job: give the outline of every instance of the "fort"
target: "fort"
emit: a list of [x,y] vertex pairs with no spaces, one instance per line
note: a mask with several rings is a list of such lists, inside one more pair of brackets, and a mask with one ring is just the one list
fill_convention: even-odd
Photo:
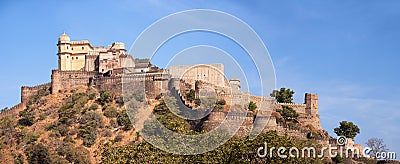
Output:
[[[238,134],[240,136],[245,136],[251,128],[257,111],[261,108],[268,108],[264,116],[269,117],[269,121],[265,130],[276,130],[281,134],[291,134],[303,138],[310,137],[311,130],[323,131],[318,114],[318,95],[314,94],[306,93],[304,104],[284,103],[278,103],[271,97],[262,97],[245,93],[240,90],[240,79],[234,79],[226,80],[224,74],[224,68],[222,64],[209,64],[178,66],[172,66],[167,70],[159,68],[151,64],[149,59],[134,59],[131,55],[127,54],[124,43],[116,42],[106,47],[100,46],[94,46],[87,40],[71,41],[67,34],[63,33],[58,39],[58,68],[52,71],[51,78],[51,82],[35,86],[21,86],[21,103],[7,110],[0,113],[0,118],[9,115],[16,115],[25,108],[29,98],[41,89],[49,90],[51,94],[57,94],[64,89],[73,88],[81,86],[93,87],[110,91],[116,93],[121,93],[123,83],[139,81],[145,81],[146,98],[153,99],[162,96],[163,91],[167,90],[176,92],[186,104],[182,91],[188,89],[198,90],[210,87],[214,90],[216,98],[227,100],[227,105],[231,106],[236,105],[243,105],[248,104],[250,100],[255,103],[258,107],[255,112],[249,112],[246,117],[242,127]],[[299,115],[297,120],[301,126],[299,127],[289,127],[275,120],[280,117],[276,110],[282,109],[283,106],[288,106],[294,109]],[[226,111],[213,111],[210,114],[206,123],[209,129],[213,127],[226,117]],[[196,92],[197,98],[200,94]]]

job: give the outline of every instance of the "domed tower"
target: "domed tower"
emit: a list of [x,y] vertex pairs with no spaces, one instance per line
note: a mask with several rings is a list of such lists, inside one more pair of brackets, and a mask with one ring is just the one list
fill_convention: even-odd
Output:
[[71,68],[70,59],[71,51],[71,47],[70,38],[64,31],[63,33],[58,39],[58,45],[57,43],[58,49],[58,69],[61,70],[70,70]]

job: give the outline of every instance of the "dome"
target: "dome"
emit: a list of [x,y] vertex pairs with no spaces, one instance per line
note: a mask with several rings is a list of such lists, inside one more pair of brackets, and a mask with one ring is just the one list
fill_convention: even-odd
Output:
[[59,42],[70,42],[70,39],[68,35],[64,32],[63,33],[58,39]]

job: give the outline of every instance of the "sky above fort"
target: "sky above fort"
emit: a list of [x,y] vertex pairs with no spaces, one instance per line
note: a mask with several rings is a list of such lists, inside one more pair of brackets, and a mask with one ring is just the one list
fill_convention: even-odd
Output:
[[[263,1],[215,1],[208,3],[204,1],[172,1],[152,0],[141,2],[124,0],[118,1],[9,1],[0,1],[0,50],[2,76],[0,76],[0,108],[16,105],[20,100],[20,87],[24,85],[31,86],[50,82],[51,69],[57,69],[57,38],[65,31],[72,40],[88,39],[95,46],[106,46],[116,41],[124,42],[128,49],[143,30],[159,19],[176,12],[191,9],[211,9],[226,12],[246,22],[259,36],[267,47],[275,68],[277,88],[286,87],[295,90],[295,103],[304,103],[304,92],[319,93],[319,110],[322,126],[334,137],[333,128],[338,126],[338,122],[344,120],[351,121],[360,126],[362,132],[356,138],[356,142],[363,144],[371,137],[383,138],[389,149],[400,154],[400,132],[398,131],[400,123],[400,86],[399,65],[400,53],[400,1],[393,0],[381,1],[332,1],[281,1],[277,2]],[[212,45],[236,56],[239,61],[246,61],[245,53],[234,45],[217,35],[202,33],[192,33],[177,37],[158,51],[159,59],[153,62],[160,64],[189,46],[202,45]],[[202,56],[198,61],[208,58]]]

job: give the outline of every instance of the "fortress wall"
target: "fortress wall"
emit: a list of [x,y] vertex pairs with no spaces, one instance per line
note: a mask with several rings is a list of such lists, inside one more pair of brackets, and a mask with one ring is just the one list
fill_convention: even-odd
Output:
[[80,86],[88,86],[90,82],[90,80],[97,76],[98,74],[97,72],[91,71],[66,71],[54,70],[53,69],[51,78],[52,80],[51,87],[52,85],[52,93],[57,93],[59,90],[69,88],[74,88]]
[[277,103],[274,105],[274,109],[282,109],[282,106],[287,106],[293,108],[297,113],[301,115],[302,114],[307,114],[306,109],[306,104],[302,104],[288,103]]
[[21,89],[21,103],[27,103],[27,102],[29,98],[30,97],[38,92],[39,90],[44,89],[49,90],[51,87],[51,83],[46,83],[44,84],[38,85],[30,87],[28,86],[22,86]]
[[[281,123],[279,124],[276,123],[276,119],[277,118],[273,117],[266,116],[267,122],[263,130],[261,131],[265,132],[273,130],[277,131],[279,135],[288,135],[298,137],[304,139],[306,139],[308,131],[303,129],[300,127],[290,127]],[[253,113],[249,113],[245,116],[240,116],[234,113],[232,113],[230,119],[241,120],[243,119],[243,122],[239,129],[235,135],[235,136],[240,137],[244,137],[248,136],[251,131],[253,127],[255,116]],[[220,125],[226,118],[227,116],[227,112],[216,111],[212,111],[209,115],[207,120],[204,125],[205,130],[210,130],[214,129]]]
[[102,77],[94,79],[92,83],[95,87],[99,89],[103,89],[109,91],[113,93],[122,93],[123,85],[124,83],[128,88],[126,88],[127,90],[130,87],[139,87],[144,85],[145,87],[146,95],[150,98],[154,98],[160,94],[161,94],[162,87],[166,88],[168,84],[167,79],[170,77],[166,75],[161,73],[153,73],[151,74],[131,74],[122,76]]
[[319,115],[300,115],[298,118],[299,121],[302,122],[303,125],[310,125],[317,129],[318,130],[322,130],[322,125],[321,127]]
[[95,67],[96,63],[98,66],[98,55],[86,55],[85,66],[85,71],[96,71],[96,65]]
[[0,115],[0,119],[5,117],[11,115],[15,116],[19,114],[19,112],[25,109],[26,105],[24,103],[20,103],[7,110],[1,112]]

